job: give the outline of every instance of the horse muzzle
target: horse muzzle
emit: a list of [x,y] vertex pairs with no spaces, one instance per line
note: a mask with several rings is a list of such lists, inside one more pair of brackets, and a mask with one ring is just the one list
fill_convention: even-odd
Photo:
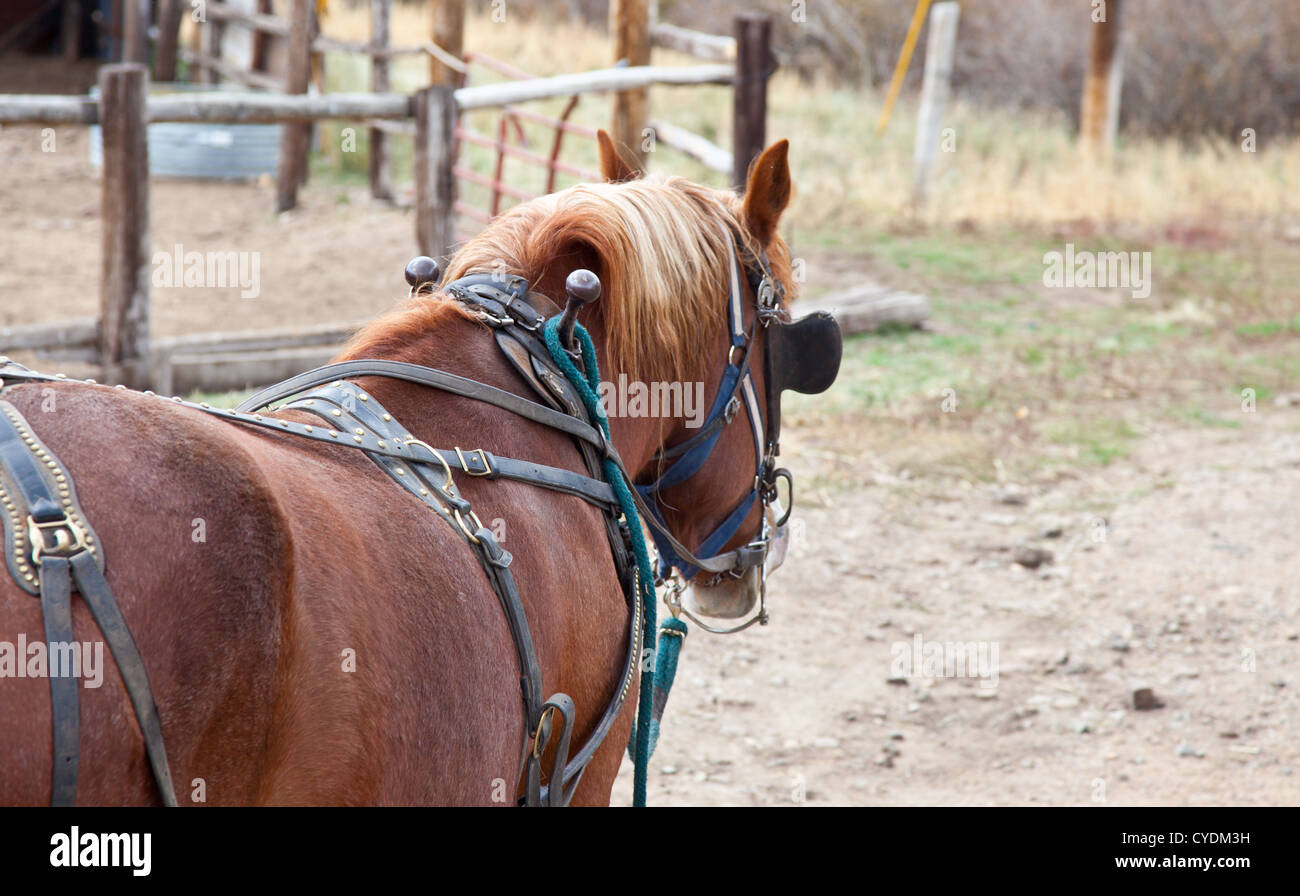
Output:
[[681,597],[683,607],[694,615],[723,619],[739,619],[751,614],[763,599],[767,577],[782,565],[789,548],[789,531],[787,523],[776,524],[784,512],[769,505],[765,510],[764,531],[766,535],[766,549],[763,562],[737,575],[725,574],[709,578],[699,577],[687,585]]

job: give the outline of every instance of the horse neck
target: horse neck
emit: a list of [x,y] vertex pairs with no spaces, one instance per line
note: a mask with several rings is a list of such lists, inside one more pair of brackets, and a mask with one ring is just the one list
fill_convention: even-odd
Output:
[[[536,401],[537,396],[505,358],[486,326],[452,311],[436,315],[434,323],[416,337],[386,344],[381,342],[366,350],[345,354],[341,359],[364,357],[406,362],[448,371]],[[472,430],[476,424],[480,429],[478,436],[491,432],[491,443],[500,444],[500,450],[527,450],[526,437],[510,438],[511,429],[526,432],[532,425],[516,427],[513,421],[501,424],[515,415],[482,402],[466,401],[466,413],[451,417],[436,410],[448,398],[430,387],[387,377],[366,377],[363,388],[420,439],[438,447],[450,447],[439,443],[451,437],[464,439],[464,445],[477,447]],[[662,417],[631,417],[612,414],[610,419],[612,439],[629,472],[635,477],[649,467],[651,459],[665,439],[670,439],[676,429],[684,428],[685,420]],[[608,357],[603,327],[596,319],[589,328],[600,359]],[[601,368],[601,380],[618,384],[620,371]],[[556,433],[555,440],[558,446],[568,439]]]

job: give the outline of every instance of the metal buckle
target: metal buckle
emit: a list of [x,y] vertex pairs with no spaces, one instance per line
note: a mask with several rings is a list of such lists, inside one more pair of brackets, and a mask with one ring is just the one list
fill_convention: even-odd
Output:
[[481,540],[476,535],[477,530],[483,528],[482,524],[475,512],[471,510],[468,515],[470,519],[474,524],[474,530],[470,529],[459,508],[453,508],[453,513],[454,519],[458,526],[470,542],[476,546],[481,544]]
[[429,463],[436,462],[441,465],[447,481],[439,489],[448,496],[456,496],[453,490],[454,484],[452,472],[449,465],[439,452],[420,439],[412,438],[406,440],[405,444],[408,448],[414,444],[424,448],[432,457],[427,460],[417,458],[417,462]]
[[740,408],[740,401],[738,396],[733,395],[725,407],[723,413],[724,423],[729,424],[733,421]]
[[[47,555],[62,557],[71,557],[89,548],[84,533],[74,521],[65,515],[62,519],[45,522],[38,522],[28,515],[28,534],[33,562],[39,564],[41,557]],[[53,545],[47,539],[47,533],[53,533]]]
[[476,472],[470,468],[469,462],[465,455],[459,447],[455,447],[454,450],[460,462],[465,473],[473,477],[482,477],[491,476],[494,472],[483,449],[473,449],[468,452],[472,456],[477,454],[483,467],[483,472]]
[[[542,754],[550,739],[549,725],[556,710],[556,706],[546,706],[542,712],[533,733],[533,742],[532,755],[535,760],[540,760]],[[543,727],[548,728],[543,738]]]

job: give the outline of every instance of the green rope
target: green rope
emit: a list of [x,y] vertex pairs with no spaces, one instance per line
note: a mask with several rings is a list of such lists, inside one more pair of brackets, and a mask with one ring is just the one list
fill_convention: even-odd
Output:
[[[628,526],[638,571],[639,600],[644,604],[642,644],[655,644],[657,601],[654,575],[629,483],[624,478],[617,464],[607,456],[603,461],[605,478],[614,490]],[[609,421],[598,399],[599,377],[595,348],[590,336],[582,325],[575,323],[573,332],[580,346],[585,373],[579,370],[561,343],[559,333],[560,315],[549,319],[544,326],[544,338],[552,357],[578,391],[589,413],[599,426],[606,438],[610,438]],[[642,669],[635,734],[634,806],[645,807],[648,765],[652,750],[651,731],[659,726],[652,724],[655,678],[655,670]]]

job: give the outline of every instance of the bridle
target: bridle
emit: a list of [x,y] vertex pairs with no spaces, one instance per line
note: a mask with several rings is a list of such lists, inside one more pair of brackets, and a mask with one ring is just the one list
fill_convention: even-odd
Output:
[[[673,613],[684,615],[705,629],[720,634],[739,632],[755,623],[766,624],[766,563],[775,538],[783,536],[793,503],[793,474],[775,465],[779,452],[781,379],[774,365],[779,353],[773,350],[773,335],[789,324],[784,285],[772,275],[766,251],[749,252],[733,226],[725,226],[729,276],[727,359],[717,394],[699,431],[686,440],[656,453],[661,471],[652,482],[635,485],[639,508],[649,527],[659,555],[657,573],[660,584],[671,582],[665,598]],[[689,480],[704,468],[725,428],[735,420],[743,406],[753,437],[755,472],[753,485],[732,510],[692,551],[672,535],[660,509],[662,492]],[[720,629],[694,615],[680,601],[686,582],[702,572],[712,573],[699,584],[709,587],[729,578],[741,579],[756,569],[760,593],[757,613],[735,627]],[[751,357],[760,331],[765,339],[765,415],[761,412],[751,369]],[[734,538],[757,502],[762,506],[760,529],[750,541],[732,550],[721,550]],[[746,329],[743,308],[742,274],[755,296],[755,316]],[[779,481],[786,481],[788,496],[778,517],[767,511],[779,501]],[[838,368],[838,331],[836,327],[835,364]],[[745,255],[742,263],[736,248]]]

